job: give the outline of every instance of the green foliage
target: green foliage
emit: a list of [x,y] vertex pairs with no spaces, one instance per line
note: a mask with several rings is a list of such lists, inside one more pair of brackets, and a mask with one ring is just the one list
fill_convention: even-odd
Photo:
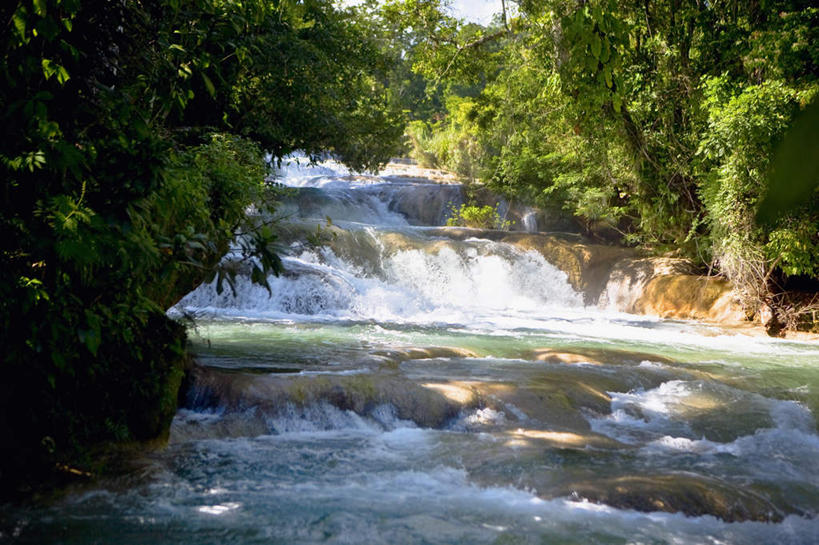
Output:
[[816,129],[819,124],[819,99],[814,99],[811,104],[798,114],[797,118],[777,150],[769,177],[767,192],[757,214],[757,219],[765,223],[774,222],[780,216],[816,198],[816,192],[819,187],[819,133]]
[[794,276],[805,275],[814,277],[819,276],[819,263],[816,258],[819,253],[819,224],[814,216],[813,221],[805,217],[788,222],[768,235],[768,241],[764,248],[768,261],[777,264],[785,274]]
[[[233,289],[237,267],[224,267],[219,262],[220,257],[226,253],[229,241],[237,234],[242,234],[238,241],[244,259],[252,264],[253,280],[267,287],[267,275],[280,273],[281,263],[275,252],[275,233],[268,221],[259,218],[272,216],[278,195],[282,189],[265,181],[266,170],[261,150],[253,141],[226,134],[212,134],[208,142],[173,154],[170,158],[163,185],[154,195],[135,204],[130,215],[134,224],[147,230],[162,256],[160,268],[147,287],[149,297],[165,309],[174,304],[203,278],[210,280],[217,278],[217,290],[221,293],[225,281]],[[252,204],[257,214],[251,217],[247,212]]]
[[480,206],[463,204],[459,207],[450,204],[450,217],[447,219],[446,226],[459,226],[473,228],[487,229],[508,230],[511,225],[510,221],[504,219],[498,212],[497,205],[493,207],[489,205]]
[[779,81],[768,81],[736,90],[732,89],[725,77],[706,80],[704,104],[709,112],[708,129],[700,145],[700,153],[708,160],[704,166],[710,167],[701,185],[701,196],[710,220],[715,256],[723,271],[738,287],[746,306],[753,309],[765,295],[771,267],[778,266],[785,275],[815,275],[817,270],[815,229],[817,212],[815,206],[809,206],[781,217],[775,222],[766,226],[757,224],[756,217],[759,206],[768,189],[766,176],[777,144],[782,140],[805,94]]
[[354,169],[373,168],[393,154],[400,136],[402,113],[389,105],[389,98],[382,82],[388,60],[371,37],[369,21],[353,12],[337,11],[330,0],[311,0],[296,2],[191,0],[184,2],[164,4],[150,23],[159,38],[161,59],[153,63],[157,83],[168,87],[146,87],[145,93],[167,93],[176,98],[170,110],[155,112],[175,119],[181,126],[204,127],[227,127],[233,132],[252,138],[277,157],[299,149],[311,156],[330,151]]
[[498,62],[504,52],[498,44],[509,33],[509,29],[496,27],[486,28],[479,25],[461,22],[445,13],[446,2],[439,0],[390,0],[385,3],[381,11],[385,24],[393,29],[405,47],[405,54],[411,63],[413,71],[423,76],[433,86],[452,84],[455,79],[459,85],[468,86],[483,83],[487,76],[487,66]]
[[441,123],[431,125],[419,120],[411,122],[406,129],[412,146],[410,153],[422,166],[448,169],[458,173],[471,181],[477,177],[482,152],[473,131],[473,125],[470,118],[473,110],[473,102],[468,98],[450,96],[446,103],[452,114],[445,124]]
[[[814,110],[805,111],[804,121],[793,122],[818,91],[819,10],[799,0],[780,0],[765,3],[595,0],[585,1],[520,2],[520,15],[501,38],[472,47],[463,47],[467,25],[459,25],[442,13],[439,2],[402,2],[415,27],[428,35],[414,67],[443,88],[447,114],[417,121],[409,130],[416,157],[463,173],[461,156],[469,156],[468,170],[498,192],[539,205],[562,207],[591,226],[602,222],[622,233],[626,242],[687,256],[732,278],[752,313],[797,275],[817,279],[818,198],[816,191]],[[484,77],[478,88],[462,92],[477,65]],[[783,138],[786,142],[775,164],[770,161]],[[756,215],[764,198],[765,204],[758,223]]]
[[165,309],[201,281],[212,277],[231,286],[236,271],[218,264],[236,233],[254,281],[263,285],[282,265],[275,251],[275,226],[270,219],[279,189],[267,183],[262,148],[277,158],[298,148],[310,154],[331,151],[354,168],[372,167],[384,161],[398,148],[402,117],[385,88],[387,58],[370,32],[370,22],[333,6],[329,0],[291,2],[200,0],[127,1],[101,4],[74,0],[23,0],[0,7],[7,28],[0,41],[0,119],[5,131],[0,147],[0,315],[5,379],[0,387],[0,433],[9,439],[0,448],[0,480],[4,485],[60,463],[77,462],[96,441],[155,438],[168,428],[185,358],[185,330],[165,317]]

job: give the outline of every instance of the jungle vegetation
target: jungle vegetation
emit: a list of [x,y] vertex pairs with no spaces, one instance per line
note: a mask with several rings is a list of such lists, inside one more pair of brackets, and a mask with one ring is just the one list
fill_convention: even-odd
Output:
[[277,186],[269,181],[264,151],[277,158],[294,150],[334,154],[355,168],[375,167],[394,153],[402,131],[402,113],[391,106],[384,84],[388,58],[360,21],[328,0],[23,0],[2,4],[0,95],[3,135],[0,145],[0,256],[0,339],[3,379],[0,384],[0,488],[8,494],[45,476],[82,473],[99,455],[94,446],[162,437],[175,411],[185,359],[185,328],[164,315],[167,308],[198,283],[215,276],[229,284],[231,272],[219,269],[218,263],[237,231],[245,233],[247,257],[253,256],[253,278],[262,284],[281,267],[274,247],[275,229],[246,215],[247,206],[275,202]]
[[[409,101],[411,154],[424,164],[452,169],[468,179],[478,179],[497,192],[543,206],[559,206],[578,220],[589,234],[614,230],[619,241],[662,253],[692,258],[706,272],[725,275],[734,284],[749,317],[768,311],[771,332],[783,327],[809,327],[815,316],[819,275],[819,61],[819,8],[807,0],[702,1],[692,0],[527,0],[498,2],[503,11],[489,28],[461,22],[448,15],[445,0],[394,0],[381,11],[382,22],[403,49],[412,74],[423,77],[423,98]],[[406,78],[404,90],[411,96],[413,80]]]
[[[819,195],[816,190],[819,11],[809,0],[538,0],[502,1],[503,13],[487,28],[447,16],[445,0],[391,0],[344,7],[327,0],[18,0],[1,5],[3,62],[0,66],[0,175],[0,342],[4,377],[0,384],[0,481],[5,493],[28,488],[37,478],[86,472],[100,456],[95,446],[153,439],[166,434],[186,364],[185,328],[166,316],[164,311],[200,281],[216,278],[229,288],[233,273],[218,262],[236,233],[242,233],[254,280],[262,284],[281,267],[275,249],[275,226],[247,213],[248,206],[275,208],[278,190],[265,160],[300,150],[313,157],[329,152],[356,170],[375,168],[404,147],[422,163],[449,168],[500,193],[546,207],[561,207],[593,234],[602,226],[619,233],[620,242],[689,257],[734,281],[750,316],[771,308],[777,324],[803,324],[819,281]],[[495,221],[494,208],[474,220]]]

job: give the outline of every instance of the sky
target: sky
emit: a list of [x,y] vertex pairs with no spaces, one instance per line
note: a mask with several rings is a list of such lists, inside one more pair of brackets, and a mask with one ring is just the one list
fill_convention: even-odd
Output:
[[498,13],[502,11],[501,0],[452,0],[453,15],[457,17],[482,24],[488,24],[495,13]]
[[[451,7],[453,16],[486,25],[492,20],[494,14],[502,11],[502,7],[501,0],[450,0]],[[341,4],[351,5],[359,3],[362,0],[341,0]]]

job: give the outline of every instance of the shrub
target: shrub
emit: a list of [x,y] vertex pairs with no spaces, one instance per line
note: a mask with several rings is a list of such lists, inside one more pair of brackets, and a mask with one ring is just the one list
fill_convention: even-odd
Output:
[[755,313],[761,304],[770,299],[768,281],[777,266],[786,275],[813,275],[817,272],[816,242],[813,232],[815,221],[809,211],[795,210],[772,225],[758,225],[754,216],[767,189],[766,178],[776,146],[781,140],[806,94],[779,81],[770,81],[733,90],[723,77],[708,79],[705,84],[706,104],[709,114],[709,130],[700,145],[700,154],[712,165],[700,187],[700,195],[707,211],[710,223],[714,257],[721,269],[735,285],[749,314]]
[[496,207],[488,205],[480,206],[463,204],[458,208],[451,204],[450,211],[450,216],[447,221],[447,226],[458,226],[474,228],[489,229],[508,230],[511,225],[511,222],[501,217]]

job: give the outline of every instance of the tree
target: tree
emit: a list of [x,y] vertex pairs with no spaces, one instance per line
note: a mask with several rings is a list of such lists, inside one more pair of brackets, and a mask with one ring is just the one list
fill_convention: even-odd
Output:
[[0,453],[0,482],[13,484],[90,459],[90,446],[111,441],[152,439],[167,432],[186,358],[184,328],[165,317],[165,310],[199,281],[219,273],[218,262],[238,228],[249,235],[248,253],[255,256],[254,280],[262,283],[281,266],[271,245],[276,232],[245,217],[246,206],[271,198],[262,148],[277,157],[299,148],[313,154],[330,150],[356,169],[383,163],[397,146],[402,114],[389,106],[387,92],[378,80],[383,58],[364,27],[325,0],[283,1],[178,0],[132,1],[25,0],[0,7],[3,20],[0,102],[5,136],[0,146],[0,169],[3,179],[0,197],[0,320],[6,379],[0,387],[0,432],[7,438]]
[[[625,242],[690,257],[711,269],[719,270],[735,283],[750,316],[764,306],[789,307],[791,326],[799,313],[782,295],[793,286],[817,282],[817,203],[814,189],[807,189],[802,206],[758,224],[755,214],[766,192],[771,156],[798,114],[810,104],[819,88],[818,10],[807,1],[791,0],[768,2],[686,2],[682,0],[649,0],[639,3],[611,0],[524,2],[502,40],[490,42],[503,48],[497,65],[486,64],[488,42],[477,38],[475,49],[453,44],[467,29],[443,16],[438,2],[403,2],[408,13],[423,13],[423,25],[414,23],[432,36],[416,69],[430,78],[456,80],[481,65],[487,80],[478,93],[467,96],[450,91],[447,116],[419,132],[420,151],[442,158],[453,169],[465,164],[458,157],[465,141],[471,142],[469,168],[493,188],[539,204],[562,206],[590,227],[602,221],[622,233]],[[490,28],[480,35],[494,36]]]

